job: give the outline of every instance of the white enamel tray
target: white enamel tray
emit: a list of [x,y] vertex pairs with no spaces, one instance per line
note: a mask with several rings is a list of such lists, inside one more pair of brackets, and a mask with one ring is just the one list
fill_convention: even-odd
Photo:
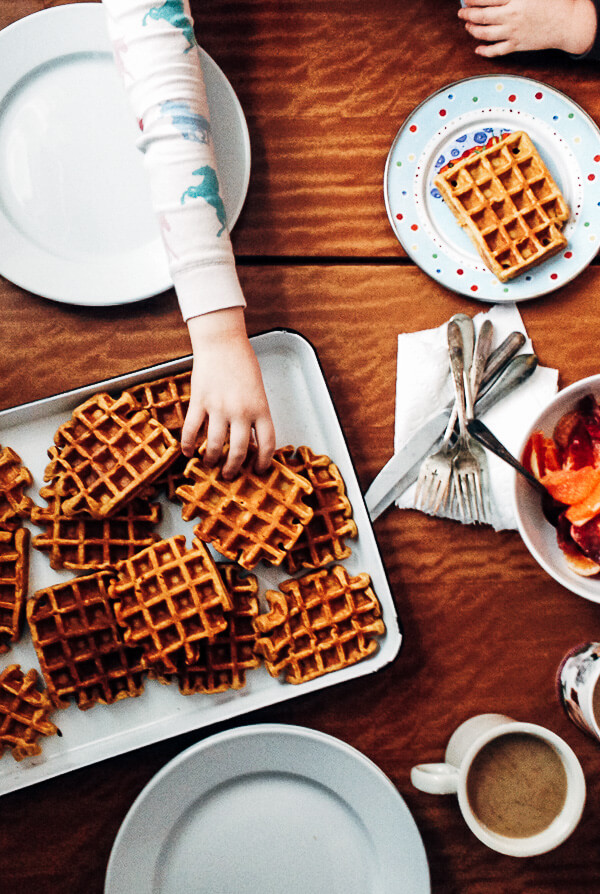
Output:
[[429,894],[430,884],[427,860],[420,834],[405,802],[387,776],[365,756],[336,738],[301,727],[266,724],[229,730],[206,739],[177,756],[152,779],[131,807],[113,847],[106,877],[105,894],[182,894],[283,894]]
[[[349,452],[315,351],[300,334],[276,330],[251,339],[260,363],[277,432],[278,444],[308,445],[317,453],[327,453],[339,467],[346,484],[360,536],[352,544],[353,554],[343,563],[351,574],[367,571],[381,603],[387,632],[380,640],[380,649],[360,664],[296,686],[273,679],[263,667],[249,672],[245,689],[212,695],[181,696],[177,686],[165,686],[149,680],[142,696],[123,700],[111,706],[99,705],[83,713],[74,705],[51,714],[63,737],[42,738],[42,755],[16,763],[8,751],[0,762],[0,795],[108,757],[350,679],[376,671],[394,659],[401,645],[401,635],[392,595]],[[35,479],[29,494],[41,505],[45,504],[38,494],[48,460],[46,452],[59,425],[70,417],[72,409],[98,390],[114,391],[191,367],[191,358],[185,358],[0,412],[0,444],[14,448]],[[29,592],[72,577],[72,573],[51,570],[47,555],[31,548]],[[194,523],[181,520],[181,507],[163,498],[163,519],[157,530],[164,538],[183,532],[190,544]],[[40,667],[27,628],[20,642],[0,658],[0,667],[19,662],[24,670]],[[275,587],[288,576],[284,570],[260,563],[255,572],[262,591]],[[41,530],[31,525],[33,535]]]
[[[172,283],[157,220],[150,203],[149,187],[141,152],[135,147],[140,134],[115,65],[107,31],[105,11],[101,3],[73,3],[46,9],[28,16],[0,31],[0,274],[25,289],[55,301],[87,306],[123,304],[164,292]],[[229,229],[234,226],[246,197],[250,171],[250,142],[244,114],[234,90],[217,64],[201,49],[201,61],[205,79],[221,185]]]

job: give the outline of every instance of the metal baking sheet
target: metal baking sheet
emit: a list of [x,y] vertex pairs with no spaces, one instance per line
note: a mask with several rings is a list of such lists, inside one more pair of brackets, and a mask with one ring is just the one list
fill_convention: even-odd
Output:
[[[16,762],[8,749],[0,763],[0,795],[146,745],[373,672],[390,663],[397,655],[403,639],[389,585],[347,445],[317,357],[311,344],[299,334],[279,329],[251,339],[259,360],[277,432],[278,445],[308,445],[314,452],[327,454],[337,464],[345,480],[359,533],[352,545],[353,553],[344,563],[350,574],[367,571],[383,608],[386,633],[380,640],[380,648],[369,658],[353,666],[295,686],[271,677],[263,667],[248,672],[246,688],[213,695],[181,696],[176,684],[168,686],[147,679],[143,695],[82,711],[75,705],[53,712],[51,718],[61,730],[62,737],[41,738],[42,754]],[[99,390],[116,393],[127,387],[191,368],[190,356],[0,412],[0,445],[13,448],[33,475],[34,483],[27,493],[40,505],[46,505],[39,493],[54,433],[80,403]],[[52,571],[46,554],[31,548],[29,592],[74,577],[73,571]],[[180,506],[161,496],[163,518],[156,531],[166,538],[182,532],[190,543],[195,522],[183,522]],[[21,641],[0,658],[0,668],[18,662],[25,671],[39,666],[26,623]],[[288,577],[285,569],[260,563],[255,571],[262,594]],[[33,535],[41,529],[27,523]]]

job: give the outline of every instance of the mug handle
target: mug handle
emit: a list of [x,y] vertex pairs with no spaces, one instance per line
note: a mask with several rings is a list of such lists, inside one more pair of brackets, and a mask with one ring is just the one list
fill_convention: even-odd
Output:
[[450,763],[432,763],[417,765],[412,768],[410,776],[412,784],[421,791],[431,794],[457,794],[459,769]]

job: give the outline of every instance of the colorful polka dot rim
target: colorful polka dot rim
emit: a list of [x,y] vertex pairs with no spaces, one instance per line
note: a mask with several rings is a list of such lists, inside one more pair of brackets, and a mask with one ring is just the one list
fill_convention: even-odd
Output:
[[[457,81],[429,97],[412,112],[393,141],[386,163],[384,189],[387,212],[395,234],[410,258],[432,277],[451,290],[485,301],[496,302],[522,301],[551,292],[575,278],[593,259],[600,248],[600,129],[578,105],[558,90],[525,77],[491,75]],[[571,208],[571,217],[563,229],[568,243],[565,250],[513,280],[502,283],[489,270],[433,184],[434,177],[445,166],[515,130],[526,130]]]

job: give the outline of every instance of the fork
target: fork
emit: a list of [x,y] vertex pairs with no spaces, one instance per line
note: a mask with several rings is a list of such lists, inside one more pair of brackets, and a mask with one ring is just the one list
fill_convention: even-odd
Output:
[[471,386],[477,386],[481,379],[491,344],[491,331],[480,331],[472,373],[468,380],[465,374],[465,368],[461,329],[451,320],[448,326],[448,343],[451,367],[457,400],[459,427],[459,436],[453,453],[452,468],[448,500],[448,508],[466,522],[486,522],[489,515],[487,493],[487,465],[485,453],[478,443],[473,440],[467,431],[467,420],[473,413],[473,404]]
[[[426,513],[435,515],[447,504],[452,472],[452,466],[455,449],[453,441],[453,436],[457,419],[459,401],[455,399],[454,407],[447,425],[440,447],[437,452],[426,458],[421,465],[417,482],[415,494],[415,505],[417,509]],[[450,319],[459,329],[462,336],[462,352],[468,356],[473,354],[474,330],[472,319],[464,314],[457,314]]]

